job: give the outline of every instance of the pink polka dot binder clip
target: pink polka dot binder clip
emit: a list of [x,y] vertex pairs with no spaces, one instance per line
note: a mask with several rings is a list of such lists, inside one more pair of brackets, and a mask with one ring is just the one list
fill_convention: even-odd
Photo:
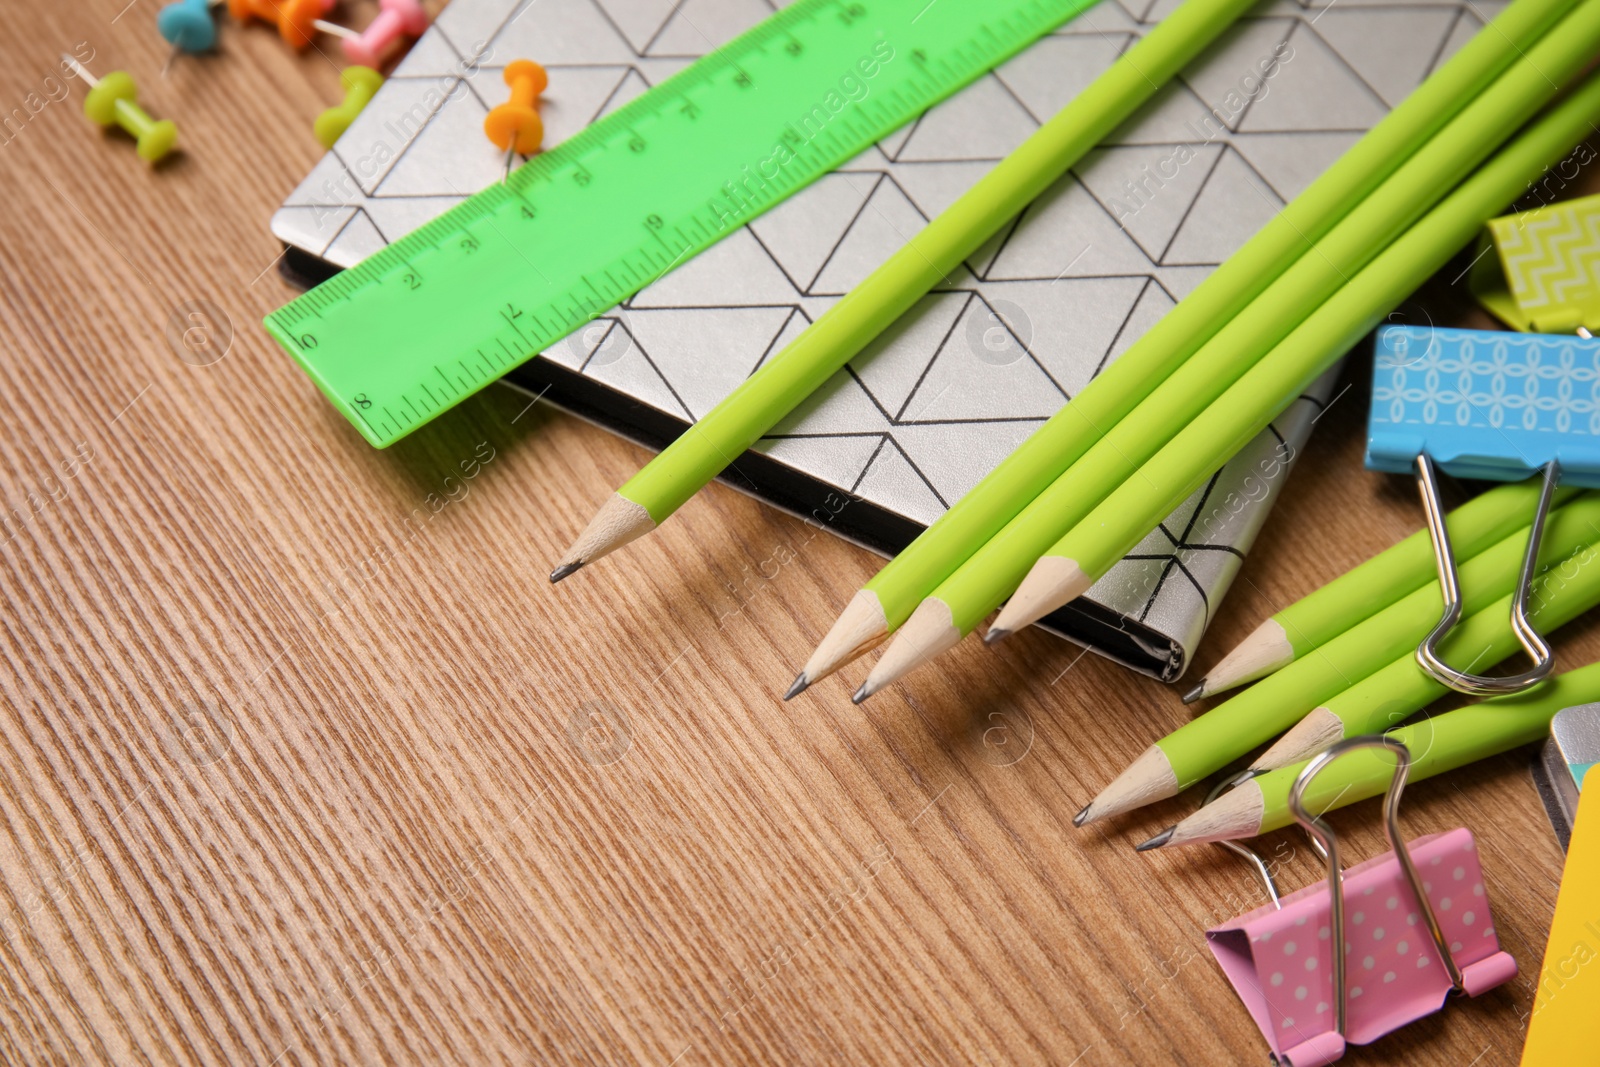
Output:
[[[1211,949],[1271,1048],[1271,1062],[1282,1067],[1320,1067],[1340,1059],[1348,1044],[1366,1044],[1440,1009],[1452,992],[1476,996],[1515,977],[1517,963],[1498,945],[1473,836],[1464,828],[1418,838],[1407,847],[1400,839],[1396,813],[1411,759],[1403,743],[1379,735],[1343,740],[1307,763],[1289,794],[1291,810],[1325,855],[1329,880],[1279,898],[1266,868],[1253,853],[1248,854],[1267,881],[1272,902],[1206,932]],[[1384,803],[1386,830],[1392,851],[1340,872],[1338,840],[1324,821],[1307,813],[1302,800],[1306,787],[1319,771],[1349,750],[1383,747],[1396,753],[1396,773]]]

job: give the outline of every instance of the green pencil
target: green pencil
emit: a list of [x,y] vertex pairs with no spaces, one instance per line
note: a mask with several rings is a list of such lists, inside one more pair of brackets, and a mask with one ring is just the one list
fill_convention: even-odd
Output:
[[[1156,389],[918,606],[855,695],[858,703],[960,641],[1015,591],[990,634],[991,641],[1038,619],[1085,591],[1353,343],[1357,334],[1335,349],[1325,333],[1298,347],[1284,340],[1325,302],[1352,322],[1389,308],[1416,285],[1400,286],[1390,277],[1353,302],[1348,282],[1580,71],[1600,44],[1600,3],[1588,0],[1536,45],[1344,219]],[[1453,244],[1436,244],[1437,238],[1405,239],[1429,275],[1526,185],[1514,153],[1501,170],[1517,182],[1494,186],[1496,201],[1459,202],[1440,216]],[[1230,430],[1248,424],[1250,434],[1237,440]],[[1167,469],[1183,471],[1181,482],[1167,475]],[[1322,311],[1319,325],[1326,330],[1330,313]]]
[[[1312,710],[1357,689],[1397,660],[1407,659],[1440,618],[1441,595],[1436,579],[1327,642],[1316,650],[1182,726],[1152,745],[1074,817],[1078,826],[1173,796],[1295,725]],[[1509,633],[1507,612],[1491,619],[1494,604],[1507,602],[1516,582],[1528,535],[1526,525],[1460,565],[1464,611],[1472,620],[1481,616]],[[1586,493],[1551,514],[1540,562],[1564,565],[1593,542],[1600,527],[1600,493]],[[1570,582],[1561,589],[1562,604],[1574,604]],[[1545,604],[1545,611],[1566,610],[1559,605]]]
[[1516,0],[1417,88],[1228,259],[888,564],[855,595],[801,670],[786,699],[875,646],[945,579],[1127,414],[1158,384],[1264,290],[1268,284],[1325,234],[1569,10],[1577,0]]
[[1000,229],[1144,103],[1253,4],[1256,0],[1186,0],[1060,111],[784,349],[652,460],[602,506],[551,574],[553,582],[650,531],[738,457]]
[[[1434,579],[1437,572],[1429,533],[1422,529],[1269,617],[1229,652],[1183,698],[1184,704],[1211,696],[1272,673]],[[1518,528],[1525,530],[1542,488],[1541,477],[1500,485],[1478,495],[1450,513],[1447,519],[1451,540],[1461,558],[1469,558]],[[1570,495],[1556,498],[1556,504],[1570,498],[1576,489],[1565,485]]]
[[[1600,700],[1600,666],[1599,662],[1566,672],[1525,693],[1492,699],[1386,732],[1409,747],[1413,760],[1407,781],[1421,780],[1547,737],[1551,718],[1563,708]],[[1289,790],[1305,763],[1297,763],[1249,780],[1138,847],[1140,851],[1164,847],[1250,837],[1289,825],[1294,821],[1288,809]],[[1325,768],[1311,783],[1305,795],[1306,809],[1317,814],[1387,792],[1394,772],[1394,758],[1375,750],[1352,753]]]
[[[1420,669],[1414,655],[1404,655],[1312,711],[1252,765],[1258,769],[1271,769],[1306,760],[1340,739],[1386,729],[1450,690]],[[1587,543],[1561,565],[1542,575],[1534,585],[1536,607],[1529,612],[1538,630],[1546,634],[1600,602],[1600,567],[1593,566],[1600,529],[1599,518],[1588,532]],[[1440,652],[1446,662],[1480,671],[1512,655],[1521,647],[1509,626],[1511,598],[1509,593],[1462,621],[1443,643]]]
[[[1366,334],[1406,294],[1413,291],[1473,237],[1477,230],[1593,129],[1589,121],[1600,101],[1600,81],[1591,78],[1496,156],[1309,317],[1269,355],[1196,418],[1039,558],[994,625],[1003,634],[1032,622],[1083,593],[1221,465],[1271,422],[1278,412]],[[1600,3],[1588,0],[1529,54],[1540,57],[1538,68],[1513,67],[1501,80],[1531,73],[1530,94],[1544,99],[1586,65],[1600,42]],[[1497,88],[1480,98],[1506,101]]]

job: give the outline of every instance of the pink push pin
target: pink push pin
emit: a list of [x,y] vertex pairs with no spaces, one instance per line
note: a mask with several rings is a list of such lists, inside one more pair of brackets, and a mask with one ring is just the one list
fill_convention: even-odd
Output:
[[419,0],[380,0],[380,13],[359,35],[342,37],[341,46],[347,58],[354,64],[375,68],[379,66],[380,58],[400,37],[417,38],[424,32],[428,24],[428,17]]

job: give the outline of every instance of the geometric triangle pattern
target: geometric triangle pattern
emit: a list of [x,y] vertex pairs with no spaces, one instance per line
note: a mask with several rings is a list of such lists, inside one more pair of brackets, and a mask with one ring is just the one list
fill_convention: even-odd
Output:
[[[779,497],[793,506],[796,484],[851,493],[911,531],[932,521],[1109,363],[1505,5],[1458,0],[1277,0],[1257,7],[756,447],[791,475]],[[1172,9],[1177,0],[1104,0],[541,355],[583,377],[620,422],[641,405],[679,421],[702,415],[984,175]],[[500,178],[504,160],[481,133],[484,114],[507,97],[502,70],[515,57],[537,58],[550,74],[540,105],[548,146],[558,143],[772,13],[768,0],[452,0],[341,139],[285,201],[271,227],[286,243],[336,266],[350,266]],[[1118,658],[1166,678],[1181,672],[1277,492],[1251,499],[1263,458],[1303,444],[1319,394],[1309,393],[1090,592],[1113,627],[1139,636]]]
[[1186,656],[1179,658],[1179,651],[1197,644],[1282,489],[1314,423],[1329,400],[1341,369],[1337,366],[1294,401],[1262,434],[1255,438],[1090,589],[1089,597],[1102,604],[1126,605],[1125,616],[1176,639],[1169,650],[1173,658],[1150,673],[1173,681],[1181,674]]

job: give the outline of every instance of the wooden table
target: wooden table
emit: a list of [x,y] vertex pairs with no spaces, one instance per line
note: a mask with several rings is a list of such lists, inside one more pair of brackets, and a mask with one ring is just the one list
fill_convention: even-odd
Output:
[[[0,54],[0,106],[25,108],[0,149],[0,329],[4,526],[0,754],[0,1054],[6,1063],[1079,1063],[1265,1063],[1265,1047],[1203,946],[1202,928],[1260,901],[1247,868],[1218,848],[1138,857],[1129,846],[1193,807],[1190,795],[1103,829],[1073,830],[1067,817],[1154,737],[1187,718],[1175,692],[1046,636],[1026,634],[991,652],[973,641],[862,709],[848,703],[856,668],[784,706],[776,696],[876,558],[721,486],[701,495],[656,536],[553,589],[543,575],[596,502],[646,458],[639,449],[499,386],[384,453],[369,448],[261,330],[260,317],[287,298],[267,217],[318,156],[310,119],[339,96],[333,63],[287,52],[270,30],[225,27],[221,58],[180,58],[163,82],[153,0],[12,5]],[[1346,1063],[1515,1064],[1562,864],[1520,752],[1407,791],[1410,834],[1469,824],[1479,837],[1501,937],[1525,970],[1511,985],[1422,1021]],[[1332,405],[1203,649],[1202,669],[1263,616],[1420,525],[1409,486],[1359,469],[1365,397],[1359,384]],[[80,115],[82,87],[49,101],[56,54],[81,42],[93,49],[92,71],[133,70],[151,110],[180,122],[186,154],[152,174],[120,135],[101,137]],[[1358,857],[1382,847],[1373,804],[1340,817]],[[1600,633],[1580,623],[1558,645],[1569,667],[1600,654]],[[1318,877],[1304,843],[1285,835],[1290,885]]]

